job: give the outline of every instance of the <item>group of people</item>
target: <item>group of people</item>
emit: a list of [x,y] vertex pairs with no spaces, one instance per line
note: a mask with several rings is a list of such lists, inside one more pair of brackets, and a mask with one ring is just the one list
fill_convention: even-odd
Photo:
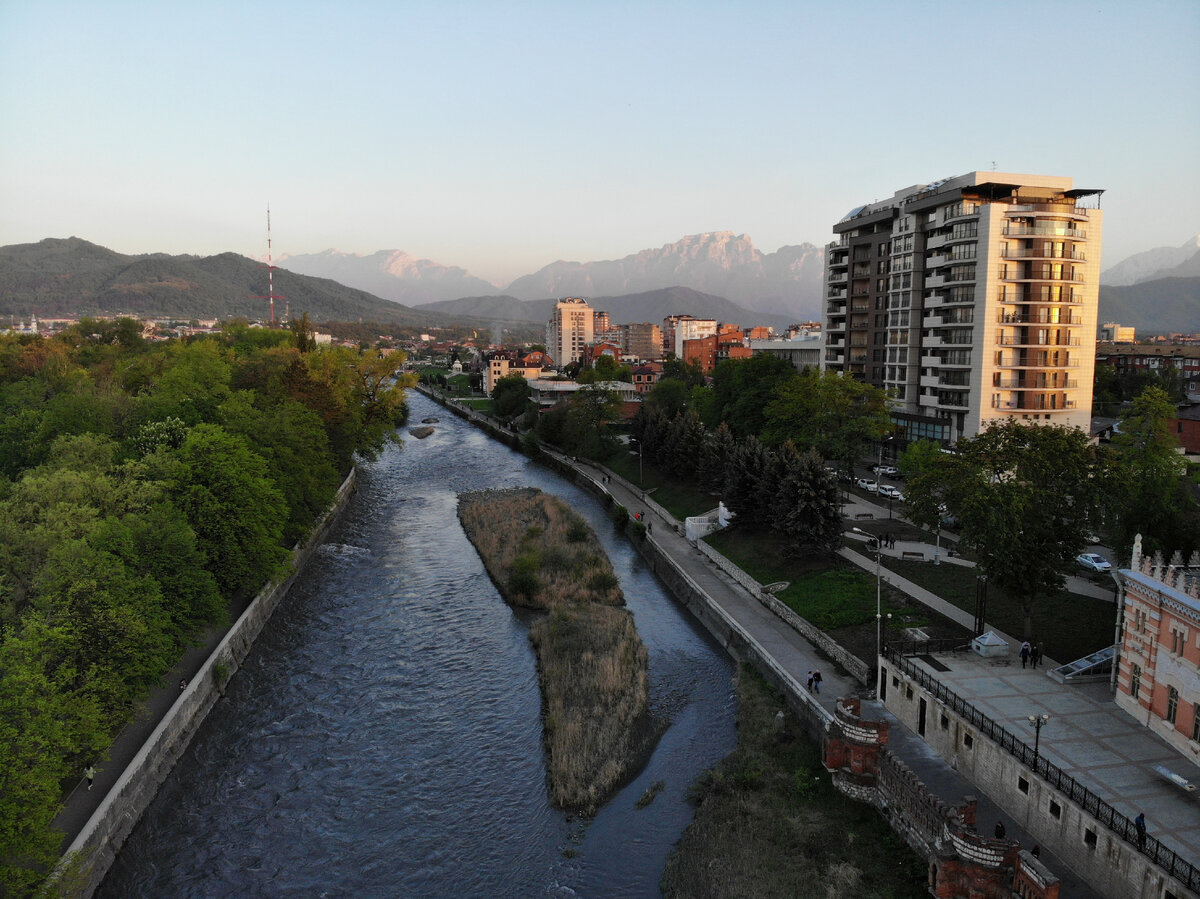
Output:
[[1042,657],[1043,647],[1041,643],[1033,644],[1029,641],[1024,641],[1021,645],[1019,653],[1023,670],[1028,664],[1033,668],[1037,668],[1038,664]]
[[814,670],[808,672],[807,687],[811,693],[819,694],[822,677],[819,671]]

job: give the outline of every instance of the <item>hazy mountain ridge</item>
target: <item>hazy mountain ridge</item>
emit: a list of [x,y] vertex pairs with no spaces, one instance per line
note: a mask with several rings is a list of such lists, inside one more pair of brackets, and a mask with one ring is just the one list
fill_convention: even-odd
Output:
[[428,259],[419,259],[399,250],[382,250],[366,256],[329,249],[315,254],[301,254],[281,257],[277,264],[282,268],[298,274],[331,279],[395,302],[416,305],[474,295],[493,294],[497,289],[496,285],[471,275],[464,268],[442,265]]
[[1120,287],[1163,278],[1174,277],[1200,276],[1200,233],[1178,247],[1158,247],[1132,255],[1102,272],[1099,278],[1103,286]]
[[[589,296],[587,301],[593,309],[608,312],[612,324],[643,322],[659,323],[667,316],[673,314],[689,314],[699,318],[710,318],[743,326],[770,325],[782,329],[796,320],[786,316],[760,312],[737,305],[726,298],[701,292],[685,287],[674,286],[645,292],[616,296]],[[463,298],[429,304],[419,308],[434,309],[452,315],[466,315],[506,322],[533,322],[545,324],[551,316],[557,298],[534,300],[520,300],[510,295]]]
[[582,263],[559,260],[513,282],[506,292],[523,299],[550,296],[580,295],[587,297],[641,293],[671,286],[687,287],[702,293],[723,297],[742,307],[759,311],[769,311],[794,320],[819,317],[824,258],[824,250],[808,243],[782,247],[774,253],[764,254],[755,248],[750,237],[725,231],[692,235],[657,249],[648,249],[621,259]]
[[678,286],[729,299],[743,308],[774,313],[794,321],[819,317],[824,258],[824,249],[805,243],[765,254],[756,249],[748,236],[726,231],[695,234],[655,249],[647,249],[620,259],[588,262],[557,261],[518,279],[504,290],[458,267],[446,266],[427,259],[417,259],[399,250],[382,250],[367,256],[333,250],[280,258],[280,266],[299,273],[330,278],[386,298],[418,306],[467,297],[506,295],[525,301],[572,295],[589,297],[627,295]]
[[1200,333],[1200,277],[1162,278],[1126,286],[1109,286],[1101,283],[1099,299],[1099,323],[1112,322],[1134,327],[1138,338],[1155,334],[1184,333]]

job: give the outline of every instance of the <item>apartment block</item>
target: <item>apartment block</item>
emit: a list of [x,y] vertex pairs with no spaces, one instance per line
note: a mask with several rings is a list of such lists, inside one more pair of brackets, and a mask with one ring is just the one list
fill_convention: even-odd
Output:
[[566,298],[556,302],[551,318],[547,325],[546,336],[547,350],[560,366],[579,361],[582,353],[583,347],[592,342],[594,331],[594,311],[583,298]]
[[906,440],[934,438],[948,445],[975,435],[991,420],[1010,418],[1089,429],[1097,316],[1102,220],[1098,189],[1075,189],[1071,178],[994,172],[973,173],[900,190],[890,199],[857,207],[832,228],[838,239],[827,247],[824,292],[825,366],[888,390],[893,399],[893,416]]

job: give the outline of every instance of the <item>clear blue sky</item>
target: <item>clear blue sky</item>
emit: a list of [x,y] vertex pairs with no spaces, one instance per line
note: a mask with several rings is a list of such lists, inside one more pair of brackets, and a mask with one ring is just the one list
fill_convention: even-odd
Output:
[[831,239],[830,226],[850,209],[906,186],[981,169],[1071,176],[1078,187],[1106,188],[1104,268],[1144,248],[1179,245],[1200,230],[1200,3],[1195,0],[976,2],[586,2],[161,2],[0,0],[0,245],[75,235],[122,252],[265,253],[265,205],[271,203],[275,254],[398,249],[504,284],[555,260],[611,259],[711,229],[747,233],[760,250]]

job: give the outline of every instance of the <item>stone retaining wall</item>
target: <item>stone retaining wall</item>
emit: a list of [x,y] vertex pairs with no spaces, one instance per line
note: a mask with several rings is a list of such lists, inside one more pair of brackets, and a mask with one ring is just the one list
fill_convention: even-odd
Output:
[[307,541],[294,549],[292,574],[283,582],[266,586],[234,623],[102,801],[69,848],[54,874],[56,895],[88,897],[98,888],[120,849],[210,711],[248,653],[261,630],[285,596],[298,575],[341,514],[355,487],[356,471],[350,471],[329,508],[315,526]]

